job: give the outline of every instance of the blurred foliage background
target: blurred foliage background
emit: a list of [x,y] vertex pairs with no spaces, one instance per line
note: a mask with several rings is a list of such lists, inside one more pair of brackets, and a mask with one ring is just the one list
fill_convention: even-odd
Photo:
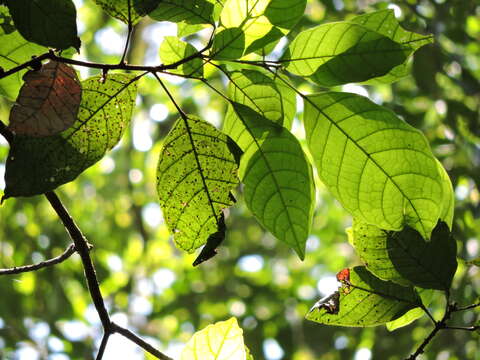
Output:
[[[112,152],[73,182],[58,189],[59,195],[94,248],[92,254],[107,304],[115,321],[136,331],[171,356],[175,358],[193,333],[211,323],[236,316],[244,330],[245,340],[255,359],[277,360],[350,359],[403,359],[430,333],[431,322],[425,317],[390,334],[384,327],[360,329],[323,326],[305,321],[303,317],[316,300],[336,289],[335,274],[342,268],[360,263],[347,241],[346,230],[352,219],[319,183],[317,191],[317,203],[313,231],[308,241],[306,259],[302,263],[293,252],[261,228],[242,202],[241,189],[236,194],[238,202],[227,218],[227,238],[216,257],[195,269],[191,265],[195,257],[176,250],[163,221],[155,190],[155,169],[162,141],[178,115],[154,79],[146,77],[141,80],[132,128]],[[435,153],[449,173],[455,190],[456,201],[453,233],[457,240],[459,258],[467,261],[479,256],[480,239],[480,5],[477,0],[434,0],[381,2],[366,0],[309,0],[306,14],[291,34],[319,23],[347,19],[355,14],[392,7],[404,27],[412,31],[435,34],[435,43],[417,51],[412,62],[412,75],[392,85],[369,86],[349,85],[337,89],[358,92],[393,110],[405,120],[425,133]],[[0,359],[91,359],[102,335],[102,328],[88,294],[79,257],[75,255],[62,264],[36,272],[0,277]],[[0,208],[0,269],[41,261],[59,254],[69,245],[68,236],[44,197],[9,199]],[[82,49],[78,58],[98,62],[117,62],[121,56],[126,36],[126,26],[108,16],[90,0],[76,0]],[[197,114],[220,127],[226,104],[201,83],[168,76],[169,87],[186,112]],[[435,338],[421,359],[480,359],[480,335],[462,331],[443,331]],[[154,22],[145,17],[135,29],[128,62],[159,64],[158,47],[165,35],[176,35],[176,24]],[[453,298],[463,306],[479,300],[480,270],[461,261],[454,282]],[[145,359],[147,355],[123,338],[112,336],[104,359]],[[453,320],[460,325],[469,325],[479,319],[480,311],[462,312]],[[3,175],[8,148],[3,138],[0,147],[0,187],[4,188]],[[208,30],[189,37],[189,41],[199,47],[208,38]],[[322,90],[295,77],[296,86],[307,93]],[[11,104],[0,98],[0,118],[6,123]],[[210,73],[209,82],[221,90],[226,82],[217,74]],[[440,317],[444,305],[439,298],[430,305],[435,316]],[[294,133],[302,139],[301,104],[294,128]],[[97,73],[85,68],[77,68],[84,79]]]

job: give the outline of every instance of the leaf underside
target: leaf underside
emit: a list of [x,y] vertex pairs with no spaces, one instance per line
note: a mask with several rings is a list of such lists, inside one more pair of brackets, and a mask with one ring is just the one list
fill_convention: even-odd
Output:
[[255,70],[245,70],[233,72],[230,77],[231,82],[229,83],[228,94],[229,98],[235,102],[245,105],[249,107],[267,119],[284,126],[286,129],[290,129],[296,112],[296,101],[295,92],[281,82],[276,82],[272,75],[263,73]]
[[130,122],[136,96],[136,85],[133,76],[124,74],[109,74],[105,83],[100,83],[100,75],[90,78],[82,82],[82,99],[77,120],[70,128],[56,135],[44,137],[36,137],[21,135],[16,136],[10,150],[7,161],[5,178],[6,186],[4,197],[31,196],[50,191],[61,185],[71,181],[86,169],[101,159],[107,151],[117,144]]
[[340,295],[338,313],[332,315],[323,307],[313,307],[310,312],[306,315],[306,319],[323,324],[330,325],[361,327],[374,326],[384,324],[400,317],[408,311],[421,305],[421,301],[414,289],[411,287],[405,287],[389,282],[378,279],[373,275],[364,267],[359,266],[350,269],[350,277],[349,284],[343,284],[339,291]]
[[400,230],[406,224],[418,230],[425,238],[429,237],[445,207],[445,198],[450,194],[445,194],[437,163],[423,134],[397,117],[390,111],[372,102],[366,98],[354,94],[329,92],[305,97],[305,107],[304,120],[308,146],[317,166],[319,176],[332,193],[353,216],[383,229]]
[[303,260],[305,253],[305,244],[310,231],[315,199],[311,167],[297,139],[286,129],[277,124],[271,122],[246,106],[235,102],[228,109],[225,119],[224,130],[240,147],[244,152],[241,160],[239,174],[244,187],[244,195],[247,206],[257,218],[261,224],[271,232],[275,237],[291,246]]
[[359,255],[366,264],[369,270],[377,276],[385,280],[390,280],[403,285],[412,285],[430,289],[445,290],[449,289],[457,267],[456,254],[456,242],[451,235],[446,222],[439,222],[433,230],[430,241],[425,241],[419,233],[408,226],[399,232],[383,231],[374,226],[355,221],[353,227],[353,244]]
[[67,129],[76,121],[81,99],[81,93],[82,89],[76,73],[74,69],[66,64],[51,61],[46,64],[38,71],[28,71],[24,77],[25,82],[15,103],[11,110],[10,115],[9,128],[17,134],[35,136],[45,136],[54,135]]
[[159,21],[181,22],[192,25],[201,24],[215,24],[215,19],[216,7],[219,6],[217,1],[213,0],[161,0],[155,10],[148,14],[153,19]]
[[176,244],[185,251],[192,252],[199,247],[205,244],[210,236],[222,231],[222,210],[234,204],[230,192],[238,183],[236,160],[228,145],[229,139],[214,127],[208,123],[194,116],[189,116],[178,120],[166,138],[161,153],[157,169],[157,187],[160,203],[166,223],[173,234]]
[[162,0],[94,0],[96,4],[100,6],[106,12],[111,16],[127,24],[128,24],[130,19],[132,25],[136,24],[142,17],[148,14],[154,10]]
[[213,324],[195,333],[186,345],[181,354],[180,360],[190,360],[194,359],[211,360],[245,360],[247,355],[243,338],[243,330],[239,327],[236,318],[231,319]]

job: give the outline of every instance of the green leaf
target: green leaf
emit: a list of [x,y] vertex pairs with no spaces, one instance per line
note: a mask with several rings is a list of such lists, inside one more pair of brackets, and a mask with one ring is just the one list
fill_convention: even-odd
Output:
[[376,104],[364,97],[355,94],[330,92],[322,94],[305,96],[305,107],[304,120],[308,146],[317,166],[319,176],[332,193],[354,217],[383,229],[394,230],[401,230],[405,224],[417,229],[425,238],[429,237],[443,211],[448,195],[443,192],[442,177],[439,173],[437,161],[433,155],[427,141],[422,133],[397,117],[391,111]]
[[197,32],[207,27],[209,25],[199,24],[189,24],[185,22],[178,22],[177,25],[177,37],[182,38]]
[[241,58],[245,48],[245,36],[242,30],[236,27],[231,28],[224,29],[217,33],[214,38],[212,48],[210,53],[210,57],[220,60],[229,60]]
[[47,136],[56,134],[69,128],[76,121],[80,103],[82,89],[76,73],[74,69],[68,65],[54,61],[50,61],[37,71],[28,71],[24,77],[25,82],[15,103],[10,112],[9,129],[17,134],[35,136]]
[[[394,11],[389,9],[379,11],[357,16],[349,20],[349,22],[356,23],[387,37],[399,44],[410,47],[413,52],[425,45],[433,42],[433,38],[432,35],[424,35],[404,30],[397,21],[394,15]],[[368,83],[389,83],[396,81],[409,74],[409,69],[408,64],[404,63],[395,67],[385,75],[368,81]]]
[[159,160],[157,171],[157,189],[164,217],[177,245],[190,253],[207,242],[209,237],[221,231],[222,210],[234,204],[229,192],[238,184],[237,171],[237,166],[234,154],[230,150],[228,137],[206,122],[194,116],[188,116],[177,121],[165,140]]
[[329,325],[350,326],[359,327],[374,326],[384,324],[400,317],[408,311],[422,305],[420,298],[412,287],[405,287],[389,282],[378,279],[373,275],[364,267],[359,266],[350,269],[350,280],[342,285],[338,292],[338,300],[337,307],[333,309],[326,306],[324,298],[317,302],[306,316],[306,319],[323,324]]
[[353,244],[359,255],[373,274],[385,280],[390,280],[403,285],[412,285],[424,288],[441,290],[445,291],[449,289],[457,267],[456,254],[456,242],[452,236],[446,222],[439,222],[433,231],[430,241],[425,241],[417,231],[407,226],[400,232],[385,231],[355,220],[353,227]]
[[413,50],[408,46],[399,44],[387,37],[361,25],[349,22],[335,22],[321,25],[302,32],[293,40],[282,60],[287,62],[287,70],[297,75],[309,77],[313,81],[322,86],[331,86],[354,82],[360,82],[386,74],[398,65],[402,64]]
[[[0,66],[6,71],[31,59],[31,55],[40,54],[45,52],[49,49],[30,42],[24,39],[15,28],[7,8],[0,6],[0,18],[2,22],[0,29]],[[23,70],[0,80],[0,94],[12,101],[15,100],[23,83],[22,77],[27,70]]]
[[215,22],[217,9],[222,6],[215,0],[162,0],[156,9],[148,15],[153,19],[159,21],[182,22],[189,24],[214,24]]
[[[422,317],[426,314],[424,310],[420,308],[415,308],[410,310],[402,316],[390,322],[386,323],[386,326],[389,331],[393,331],[397,329],[408,325],[414,321]],[[435,291],[428,289],[421,289],[418,292],[425,307],[431,303]]]
[[136,24],[142,17],[147,15],[151,13],[159,4],[162,0],[94,0],[96,4],[100,6],[106,12],[111,16],[127,24],[129,23],[129,18],[132,25]]
[[267,17],[271,24],[279,28],[287,30],[292,29],[298,22],[303,15],[304,14],[307,1],[305,0],[291,0],[287,1],[283,0],[271,0],[268,5],[265,11],[264,15]]
[[234,106],[229,106],[225,120],[224,130],[240,147],[244,152],[241,160],[239,172],[240,178],[244,185],[244,193],[246,204],[262,225],[272,233],[275,237],[291,246],[302,260],[305,254],[305,244],[310,231],[315,200],[314,187],[311,168],[297,139],[285,128],[268,120],[244,105],[233,102]]
[[[160,48],[160,57],[162,62],[166,65],[173,64],[197,53],[198,53],[197,49],[190,44],[182,41],[174,36],[165,36]],[[196,57],[180,65],[175,69],[169,70],[173,73],[181,74],[189,76],[203,77],[203,62],[200,57]]]
[[109,74],[104,84],[100,82],[100,75],[90,78],[82,82],[82,99],[77,121],[68,129],[56,135],[40,138],[19,135],[15,137],[7,159],[5,179],[6,185],[4,197],[30,196],[44,193],[73,180],[86,169],[102,158],[106,152],[118,143],[124,131],[129,125],[136,96],[136,83],[132,75],[118,74]]
[[436,159],[438,170],[440,174],[442,181],[442,187],[444,196],[443,197],[444,201],[442,202],[443,208],[440,214],[440,219],[446,222],[450,229],[452,228],[454,209],[455,196],[453,190],[452,184],[448,175],[446,171],[441,162]]
[[224,47],[235,45],[238,50],[237,37],[243,36],[244,42],[244,50],[240,56],[256,51],[259,51],[267,45],[276,41],[288,33],[291,28],[296,24],[303,14],[306,4],[306,0],[295,0],[287,2],[283,0],[227,0],[220,15],[220,21],[221,25],[217,30],[216,36],[227,29],[235,28],[240,30],[240,32],[236,31],[228,34],[237,36],[228,41],[222,41]]
[[267,119],[284,126],[285,128],[290,129],[296,112],[296,96],[294,91],[280,82],[276,82],[271,74],[267,74],[254,70],[243,70],[231,73],[228,91],[229,98],[236,102],[247,106]]
[[195,333],[183,350],[181,355],[180,360],[190,360],[194,359],[211,360],[246,360],[247,355],[243,338],[243,331],[238,325],[236,318],[228,319],[230,320],[218,322],[203,329]]
[[76,11],[75,6],[71,0],[7,0],[6,2],[16,27],[20,33],[26,40],[45,46],[60,49],[66,49],[73,46],[78,52],[80,48],[80,40],[77,35],[76,16]]

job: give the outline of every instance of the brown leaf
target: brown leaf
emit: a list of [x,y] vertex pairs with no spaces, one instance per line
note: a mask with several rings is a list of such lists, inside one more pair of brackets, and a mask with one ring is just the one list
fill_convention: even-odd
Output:
[[39,137],[43,137],[53,135],[63,131],[70,127],[76,120],[81,98],[81,86],[74,69],[66,64],[50,61],[37,71],[30,71],[25,74],[24,79],[25,82],[21,89],[16,102],[11,111],[9,128],[17,134],[27,135]]

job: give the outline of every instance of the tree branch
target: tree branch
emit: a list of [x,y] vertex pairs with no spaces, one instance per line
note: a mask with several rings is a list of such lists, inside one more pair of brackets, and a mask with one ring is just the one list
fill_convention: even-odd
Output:
[[153,355],[162,360],[174,360],[167,356],[146,342],[128,329],[121,327],[116,324],[112,322],[111,325],[112,331],[120,334],[136,344]]
[[83,264],[85,275],[90,293],[96,309],[104,328],[108,331],[111,322],[103,300],[97,279],[95,269],[89,254],[89,246],[84,236],[58,197],[54,192],[48,192],[44,194],[61,220],[75,245],[75,247],[81,258]]
[[17,267],[15,267],[8,269],[0,269],[0,275],[5,275],[18,274],[26,272],[35,271],[41,269],[45,267],[52,266],[60,263],[69,258],[73,254],[75,253],[75,245],[71,244],[62,254],[56,257],[34,264]]

